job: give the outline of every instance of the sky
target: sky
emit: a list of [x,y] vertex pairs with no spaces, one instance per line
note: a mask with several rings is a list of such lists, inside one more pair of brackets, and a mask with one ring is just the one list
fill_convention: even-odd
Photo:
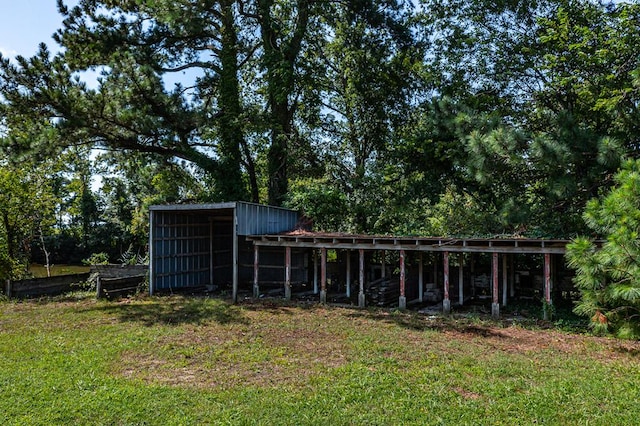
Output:
[[[45,42],[49,47],[51,51],[56,51],[58,48],[51,36],[62,25],[62,16],[57,12],[56,0],[0,0],[0,51],[3,56],[13,57],[17,55],[32,56],[37,52],[38,46],[41,42]],[[67,4],[72,3],[66,0]]]

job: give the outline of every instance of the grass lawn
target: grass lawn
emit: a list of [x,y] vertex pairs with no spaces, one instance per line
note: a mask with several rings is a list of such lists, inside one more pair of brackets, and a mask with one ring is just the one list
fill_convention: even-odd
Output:
[[61,299],[0,303],[0,425],[100,424],[120,425],[257,424],[271,425],[432,424],[479,424],[636,425],[640,416],[640,343],[490,322],[479,318],[451,319],[383,310],[359,310],[316,305],[300,306],[270,301],[232,305],[217,299],[177,297],[145,297],[117,302],[95,301],[89,295],[80,293]]

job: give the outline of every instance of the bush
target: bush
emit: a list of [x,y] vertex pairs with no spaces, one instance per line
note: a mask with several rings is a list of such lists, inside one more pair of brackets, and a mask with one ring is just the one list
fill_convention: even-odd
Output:
[[92,254],[89,258],[83,260],[83,264],[90,265],[105,265],[109,264],[109,257],[107,253],[101,252],[100,253],[96,253]]

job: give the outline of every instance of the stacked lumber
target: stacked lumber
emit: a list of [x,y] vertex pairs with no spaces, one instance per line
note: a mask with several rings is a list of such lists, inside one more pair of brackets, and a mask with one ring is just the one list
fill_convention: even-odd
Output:
[[370,305],[379,306],[388,306],[398,304],[400,293],[399,277],[384,277],[370,283],[367,287],[367,298]]

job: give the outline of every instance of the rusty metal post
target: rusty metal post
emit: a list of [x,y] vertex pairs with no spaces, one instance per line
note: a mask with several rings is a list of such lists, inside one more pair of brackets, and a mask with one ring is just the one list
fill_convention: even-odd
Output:
[[291,247],[287,246],[285,249],[285,299],[290,301],[291,297]]
[[552,307],[551,292],[552,283],[551,274],[551,253],[545,253],[544,256],[544,304],[543,315],[545,320],[550,320],[552,316],[551,307]]
[[461,252],[458,256],[458,263],[459,261],[458,270],[458,294],[459,304],[462,306],[464,303],[464,256]]
[[503,307],[507,305],[508,287],[508,280],[507,275],[508,271],[507,266],[507,255],[503,253],[502,258],[502,275],[503,279],[502,294],[502,303]]
[[444,288],[443,309],[443,313],[449,314],[451,310],[451,305],[449,295],[449,252],[445,251],[443,254],[443,282]]
[[405,281],[406,277],[405,270],[405,250],[400,250],[400,290],[399,305],[399,309],[406,309]]
[[493,252],[492,255],[492,317],[499,318],[500,314],[500,309],[498,291],[498,253]]
[[365,275],[364,270],[364,249],[359,249],[359,285],[358,306],[364,309],[366,300],[365,301],[364,284]]
[[321,250],[321,266],[320,264],[321,272],[321,278],[320,303],[326,303],[327,297],[326,285],[327,281],[327,275],[326,266],[327,252],[326,248],[322,247]]
[[253,287],[253,298],[259,298],[259,246],[254,244],[254,254]]
[[418,299],[421,304],[423,302],[424,284],[423,258],[423,254],[421,251],[419,254],[419,262],[418,266],[419,270],[418,275],[419,294]]
[[347,250],[346,253],[346,297],[349,298],[351,297],[351,250]]

